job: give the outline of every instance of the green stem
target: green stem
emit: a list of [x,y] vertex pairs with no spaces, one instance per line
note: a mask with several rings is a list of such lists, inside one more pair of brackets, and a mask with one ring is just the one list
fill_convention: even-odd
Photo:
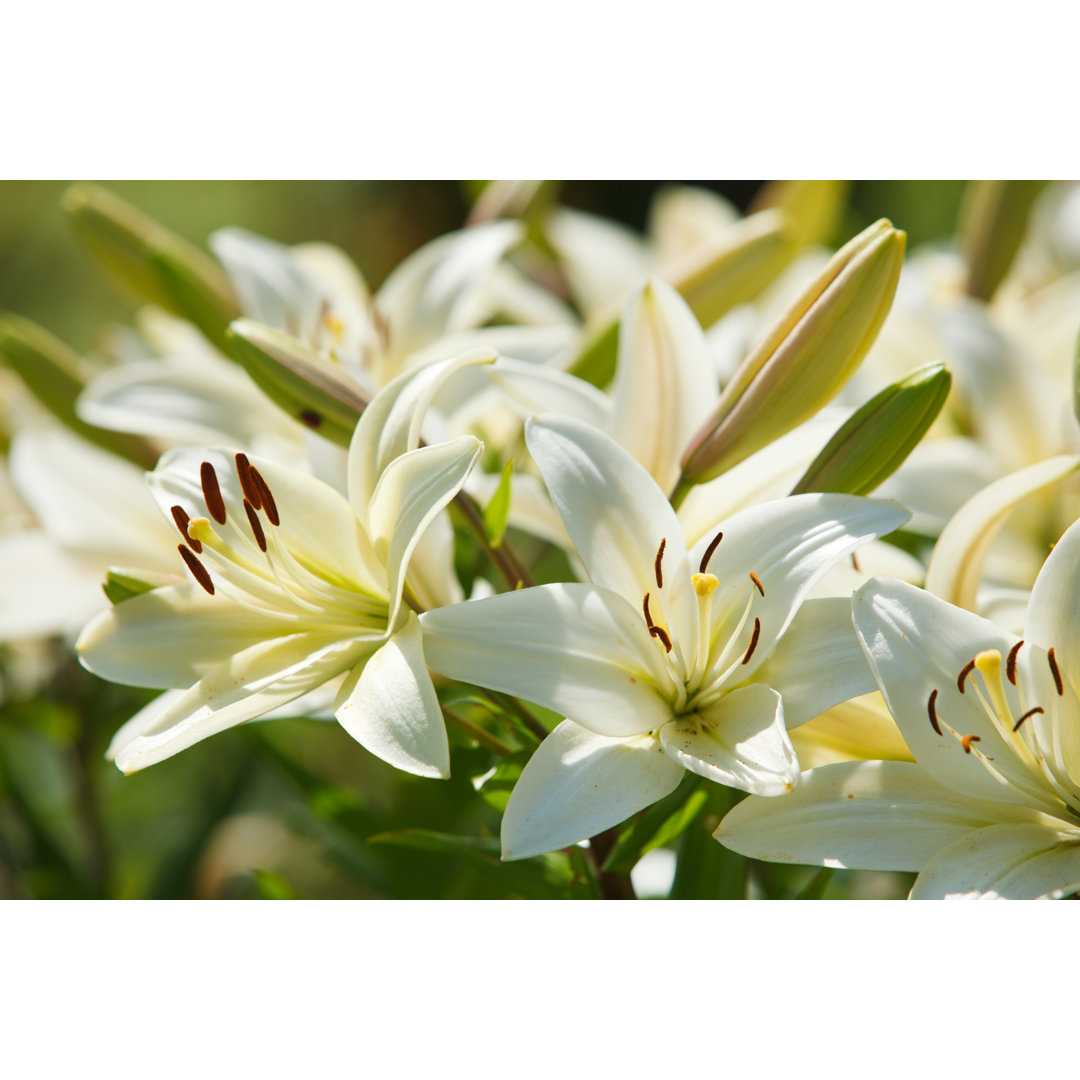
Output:
[[442,710],[444,715],[456,729],[486,748],[501,756],[508,756],[514,752],[510,746],[491,733],[474,723],[464,716],[447,706],[443,706]]
[[678,510],[688,494],[692,489],[694,485],[680,476],[675,488],[670,497],[670,503],[675,510]]
[[484,525],[483,516],[474,499],[462,489],[455,498],[455,503],[461,511],[491,562],[498,570],[512,590],[521,587],[531,587],[534,582],[529,572],[505,539],[497,548],[492,545]]
[[632,900],[637,899],[629,873],[604,872],[601,868],[608,857],[617,840],[617,829],[611,828],[591,838],[588,853],[599,880],[604,900]]

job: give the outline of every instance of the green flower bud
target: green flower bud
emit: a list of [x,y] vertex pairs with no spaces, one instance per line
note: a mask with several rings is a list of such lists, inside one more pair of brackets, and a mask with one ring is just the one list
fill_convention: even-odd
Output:
[[951,376],[942,363],[924,365],[880,392],[858,409],[836,432],[793,489],[792,494],[808,492],[832,492],[862,495],[871,493],[900,466],[938,416],[950,390]]
[[1023,240],[1034,201],[1046,185],[1045,181],[987,181],[971,181],[967,188],[961,212],[960,229],[964,253],[968,263],[967,291],[969,295],[987,301],[991,299],[1008,272]]
[[152,468],[158,456],[153,446],[138,436],[106,430],[84,423],[76,413],[76,401],[86,382],[80,357],[62,341],[31,320],[12,314],[0,317],[0,357],[18,376],[37,400],[73,432],[107,450],[122,456],[145,468]]
[[288,335],[247,319],[240,319],[230,325],[226,338],[231,352],[267,396],[291,416],[330,440],[347,447],[368,399],[363,390],[340,368],[319,356]]
[[905,235],[884,218],[858,235],[833,256],[818,276],[744,360],[723,392],[713,415],[694,437],[683,457],[683,475],[680,488],[714,478],[801,423],[832,399],[853,373],[873,343],[890,308],[898,281],[905,248]]
[[107,190],[91,184],[75,184],[65,195],[61,205],[79,237],[110,273],[136,300],[156,304],[193,323],[217,346],[222,348],[226,327],[240,312],[235,293],[225,273],[208,255]]

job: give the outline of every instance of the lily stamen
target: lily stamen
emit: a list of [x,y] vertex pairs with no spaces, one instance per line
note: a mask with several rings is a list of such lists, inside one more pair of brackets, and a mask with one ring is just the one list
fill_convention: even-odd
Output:
[[213,519],[223,526],[227,522],[226,509],[214,467],[209,461],[204,461],[200,468],[201,485],[207,510]]
[[758,576],[753,571],[749,571],[749,576],[756,588],[760,593],[763,598],[765,595],[765,590]]
[[266,552],[267,548],[266,538],[257,514],[256,509],[249,500],[245,497],[243,503],[250,527],[254,537],[261,551]]
[[200,541],[191,537],[188,532],[188,527],[190,520],[188,515],[179,504],[171,507],[171,513],[174,521],[181,534],[197,555],[202,552],[202,546]]
[[755,617],[754,626],[750,643],[741,662],[744,665],[748,664],[757,646],[760,634],[761,626],[759,618]]
[[724,533],[720,530],[707,547],[701,559],[699,567],[699,572],[704,574],[707,570],[708,564],[713,554],[723,538]]
[[215,593],[214,584],[208,572],[193,551],[184,545],[178,545],[178,550],[187,567],[197,582],[212,597]]
[[1019,652],[1024,643],[1024,639],[1020,639],[1010,650],[1007,656],[1006,674],[1009,681],[1013,686],[1017,685],[1016,672],[1016,665]]
[[1015,734],[1019,730],[1022,724],[1033,715],[1044,713],[1046,711],[1040,706],[1035,706],[1023,714],[1015,723],[1012,730]]
[[658,590],[663,587],[662,568],[662,560],[666,544],[666,538],[662,538],[656,553],[654,564],[654,572]]
[[1050,647],[1047,654],[1049,664],[1058,696],[1064,696],[1064,689],[1062,677],[1055,658],[1054,648]]
[[965,753],[971,754],[972,750],[972,744],[976,742],[981,742],[981,736],[970,734],[961,737],[960,740],[962,746]]
[[962,668],[958,676],[957,681],[958,690],[961,694],[965,694],[965,681],[967,677],[974,669],[976,665],[976,659],[973,658]]
[[928,700],[928,712],[931,725],[936,733],[940,736],[943,736],[936,711],[936,700],[938,696],[938,691],[935,687],[931,693]]
[[651,636],[660,640],[666,653],[672,652],[672,644],[669,636],[663,628],[654,624],[649,626],[649,632]]
[[245,497],[256,511],[262,508],[262,501],[258,490],[251,475],[252,468],[246,454],[239,452],[235,455],[236,471]]
[[280,518],[276,502],[268,485],[256,466],[250,466],[250,477],[258,492],[262,504],[261,508],[272,525],[276,527],[280,525]]

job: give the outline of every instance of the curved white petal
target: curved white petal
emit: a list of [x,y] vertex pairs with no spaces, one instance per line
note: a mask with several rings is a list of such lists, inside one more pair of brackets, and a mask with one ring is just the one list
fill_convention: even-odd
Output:
[[666,754],[683,767],[716,782],[764,796],[783,795],[793,790],[799,779],[799,765],[784,725],[784,711],[780,695],[770,688],[759,684],[752,684],[725,695],[718,703],[701,713],[675,718],[661,728],[660,739]]
[[918,871],[944,846],[969,835],[972,830],[1004,821],[1031,822],[1040,818],[1031,810],[961,796],[935,782],[924,770],[914,763],[869,761],[826,765],[804,773],[795,792],[780,799],[748,798],[727,813],[714,835],[723,845],[745,856],[772,861],[876,870]]
[[655,642],[648,635],[641,614],[614,593],[585,584],[553,584],[507,593],[425,613],[421,618],[425,636],[425,652],[429,666],[448,677],[516,695],[571,717],[580,724],[603,735],[624,736],[653,730],[672,718],[670,706],[656,688],[667,680]]
[[503,859],[520,859],[569,846],[606,830],[673,792],[683,777],[683,769],[666,755],[653,737],[609,738],[566,720],[549,735],[533,755],[514,788],[504,814],[502,828]]
[[[995,650],[1004,658],[1019,639],[974,614],[948,604],[925,591],[891,579],[873,579],[853,596],[853,621],[886,702],[916,760],[940,783],[970,797],[1046,806],[1048,794],[1041,784],[1035,784],[1011,745],[1006,743],[969,685],[961,695],[958,686],[958,674],[980,651]],[[935,716],[962,736],[978,736],[978,754],[965,752],[962,742],[944,727],[939,735],[930,721],[929,698],[936,689]],[[1004,690],[1015,717],[1023,713],[1015,688],[1006,683]],[[980,755],[988,756],[1004,780],[996,778],[980,761]]]
[[1025,629],[1028,640],[1047,649],[1053,646],[1061,670],[1067,675],[1074,689],[1080,692],[1080,605],[1076,602],[1080,592],[1080,523],[1074,523],[1063,535],[1050,553],[1032,589]]
[[754,680],[776,689],[782,696],[785,725],[789,730],[812,719],[836,704],[877,689],[876,684],[852,624],[849,598],[808,599],[800,608],[785,634],[755,674]]
[[551,412],[573,417],[602,431],[610,428],[614,405],[608,396],[585,381],[573,375],[548,367],[500,356],[496,363],[485,372],[489,379],[526,418],[536,413]]
[[[807,593],[831,567],[866,541],[893,531],[907,520],[907,511],[893,502],[844,495],[816,493],[789,497],[746,510],[719,525],[724,537],[709,560],[708,570],[720,580],[712,599],[713,640],[727,640],[743,617],[753,572],[761,583],[764,595],[754,596],[751,614],[760,620],[760,638],[754,657],[741,672],[741,677],[750,676],[765,661],[778,639],[783,635]],[[690,565],[697,569],[716,531],[703,537],[690,552]]]
[[335,708],[336,717],[347,732],[370,752],[397,768],[416,775],[446,778],[450,773],[449,745],[440,706],[425,663],[421,627],[415,614],[410,612],[406,623],[359,668],[354,671],[341,688]]
[[449,443],[417,449],[391,461],[381,477],[368,509],[371,537],[377,551],[385,563],[390,601],[390,621],[394,622],[410,558],[424,530],[462,487],[482,448],[481,442],[470,436],[462,436]]
[[646,469],[665,493],[672,490],[679,479],[681,454],[690,434],[698,430],[715,405],[720,394],[702,328],[683,298],[667,283],[654,279],[630,297],[621,320],[616,374],[612,390],[614,405],[610,434]]
[[94,673],[113,682],[161,688],[182,687],[215,669],[225,657],[242,655],[250,648],[303,636],[304,627],[296,618],[253,612],[220,596],[210,597],[197,585],[158,588],[103,611],[84,628],[76,644],[81,664]]
[[381,390],[363,411],[350,444],[348,462],[348,498],[358,514],[365,515],[381,476],[392,461],[419,446],[424,418],[432,399],[449,378],[470,365],[494,363],[496,356],[495,351],[480,349],[405,372]]
[[[526,443],[540,470],[555,505],[593,582],[620,594],[636,608],[650,592],[656,619],[684,628],[697,625],[697,604],[691,588],[685,544],[680,524],[666,497],[642,466],[609,437],[579,421],[550,415],[526,423]],[[661,570],[662,588],[658,587],[655,562],[662,540],[665,544]]]
[[503,256],[522,236],[522,227],[517,222],[502,221],[445,235],[425,245],[402,262],[376,292],[376,305],[388,328],[390,348],[396,356],[405,356],[446,333],[465,329],[484,318],[483,293]]
[[1080,468],[1080,456],[1062,455],[1019,470],[994,482],[967,501],[957,512],[942,532],[932,554],[926,576],[926,589],[953,604],[973,611],[985,559],[996,534],[1011,512],[1027,497],[1057,482]]
[[954,841],[936,854],[921,871],[910,895],[910,899],[1054,899],[1080,890],[1080,833],[1060,832],[1045,826],[1025,824],[1000,824],[978,830]]
[[352,666],[363,654],[363,648],[353,641],[327,640],[316,635],[304,635],[302,639],[285,639],[252,648],[217,665],[156,716],[155,721],[122,746],[115,743],[110,750],[118,767],[127,774],[158,762],[214,734],[253,719],[299,697]]

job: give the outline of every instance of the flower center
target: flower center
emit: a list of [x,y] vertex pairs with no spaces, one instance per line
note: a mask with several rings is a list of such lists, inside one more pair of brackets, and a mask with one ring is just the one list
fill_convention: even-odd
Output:
[[[669,622],[666,626],[656,620],[650,606],[651,593],[645,593],[641,607],[649,633],[658,644],[677,694],[673,706],[676,714],[690,713],[707,707],[723,696],[725,685],[732,674],[749,664],[757,648],[761,633],[761,617],[751,615],[756,599],[765,597],[765,588],[757,574],[751,571],[745,604],[737,618],[717,618],[713,608],[714,595],[720,586],[719,578],[708,570],[709,563],[724,537],[719,531],[703,552],[698,571],[689,579],[697,601],[697,618],[694,627],[684,627],[681,636]],[[664,590],[663,560],[666,544],[664,537],[657,548],[653,567],[657,590]]]
[[381,630],[386,628],[388,615],[386,599],[330,580],[291,550],[279,530],[281,519],[276,500],[264,477],[242,452],[235,455],[235,466],[242,493],[240,505],[226,503],[213,463],[204,460],[199,471],[206,516],[191,517],[181,505],[171,507],[173,520],[186,542],[177,549],[194,580],[212,597],[220,591],[234,601],[261,614],[301,618],[305,626],[343,624]]
[[926,705],[930,724],[938,736],[950,735],[999,782],[1021,790],[1036,802],[1047,805],[1046,785],[1073,815],[1080,815],[1080,789],[1066,766],[1062,750],[1062,728],[1080,718],[1080,705],[1070,688],[1068,696],[1052,646],[1045,654],[1048,670],[1053,682],[1053,692],[1044,694],[1043,704],[1030,703],[1017,668],[1017,660],[1024,642],[1020,640],[1009,651],[1004,661],[998,649],[980,652],[963,666],[957,676],[956,687],[960,694],[971,693],[997,733],[1024,767],[1024,773],[1005,776],[1000,766],[978,744],[983,741],[978,734],[963,734],[946,721],[939,710],[939,689],[932,689]]

